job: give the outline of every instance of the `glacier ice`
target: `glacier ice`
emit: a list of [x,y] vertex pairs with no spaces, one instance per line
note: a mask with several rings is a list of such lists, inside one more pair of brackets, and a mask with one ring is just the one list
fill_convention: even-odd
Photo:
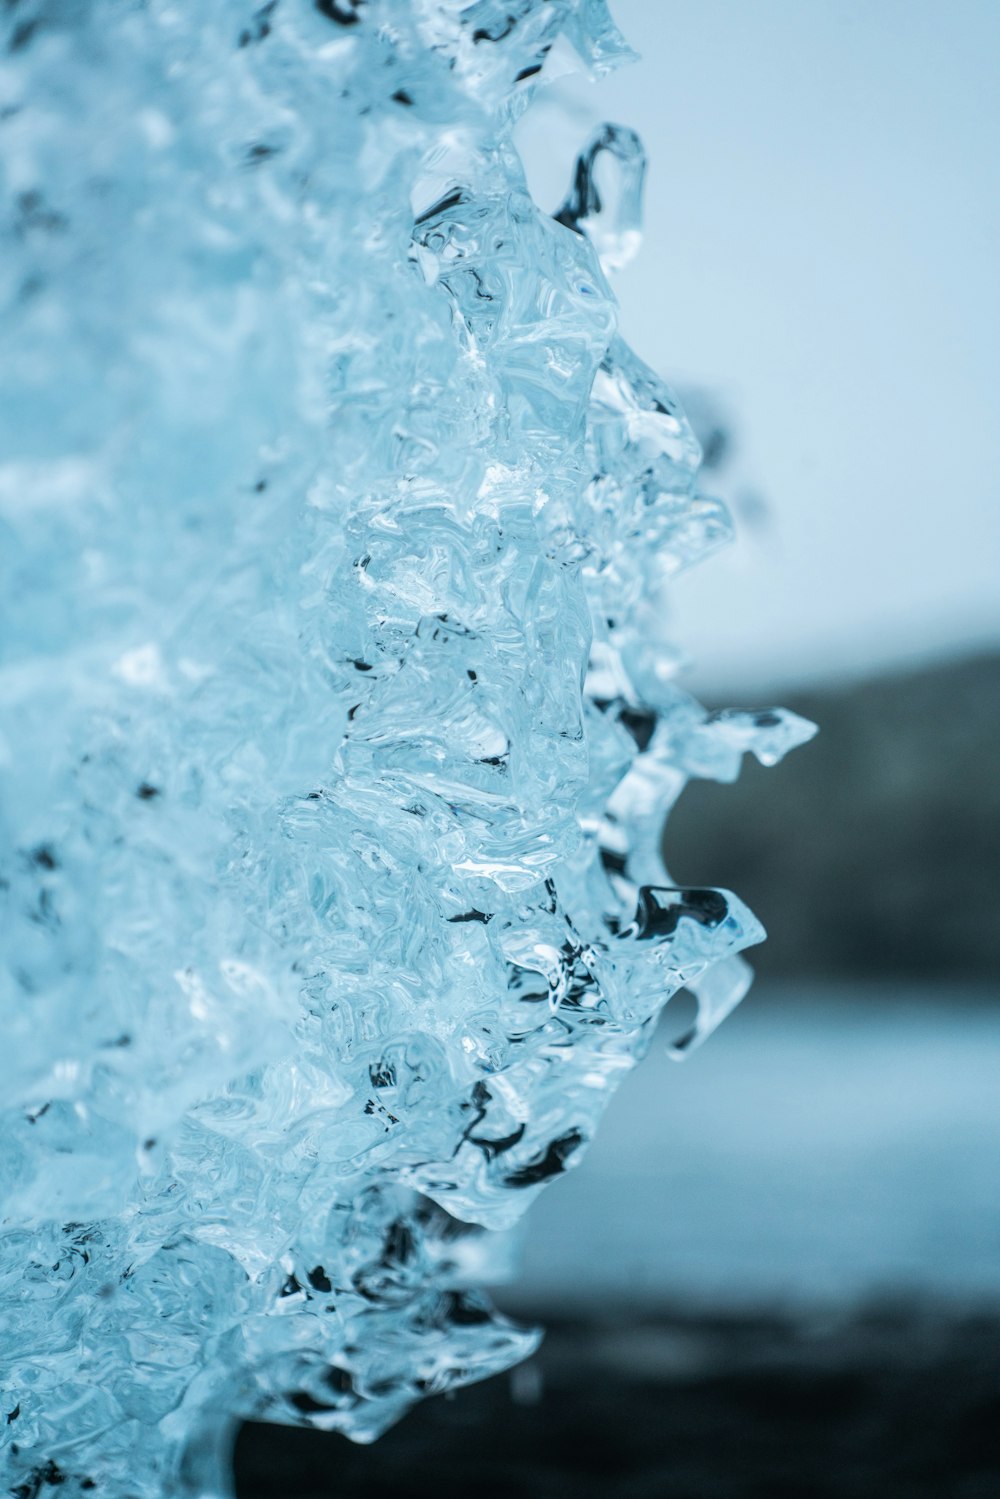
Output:
[[698,1020],[678,1049],[704,1038],[746,990],[749,972],[738,953],[764,933],[731,893],[673,888],[660,856],[661,821],[690,776],[732,779],[746,751],[771,764],[812,729],[783,711],[708,713],[679,687],[664,620],[669,579],[728,537],[725,507],[698,491],[699,446],[675,397],[622,341],[607,276],[636,250],[644,160],[633,133],[608,125],[584,146],[564,207],[550,217],[531,201],[511,134],[558,45],[597,74],[629,54],[599,0],[9,0],[0,19],[0,328],[0,906],[2,918],[0,1445],[11,1495],[224,1493],[227,1436],[240,1416],[308,1424],[371,1440],[418,1398],[501,1370],[533,1349],[537,1336],[495,1312],[482,1292],[503,1235],[545,1184],[577,1162],[614,1088],[647,1048],[659,1010],[683,985],[698,997]]

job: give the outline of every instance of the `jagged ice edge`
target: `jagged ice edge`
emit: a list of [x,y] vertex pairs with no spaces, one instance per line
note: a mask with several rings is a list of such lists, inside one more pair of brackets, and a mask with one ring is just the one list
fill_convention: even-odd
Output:
[[770,764],[812,728],[781,710],[708,714],[680,689],[662,623],[669,579],[727,539],[725,507],[697,493],[698,445],[674,396],[621,340],[607,278],[637,247],[644,157],[632,132],[607,126],[584,147],[565,206],[551,218],[530,202],[510,130],[566,40],[596,73],[628,54],[601,3],[325,0],[191,7],[35,0],[4,16],[0,95],[7,247],[0,270],[0,568],[0,749],[5,1045],[0,1436],[12,1494],[224,1492],[231,1421],[245,1415],[318,1426],[370,1441],[419,1397],[507,1368],[538,1341],[492,1309],[480,1289],[505,1253],[503,1233],[547,1182],[578,1162],[612,1090],[647,1048],[661,1006],[684,985],[700,1004],[687,1047],[703,1039],[744,993],[750,973],[738,955],[763,929],[729,892],[676,889],[661,864],[661,820],[691,775],[731,780],[745,751]]

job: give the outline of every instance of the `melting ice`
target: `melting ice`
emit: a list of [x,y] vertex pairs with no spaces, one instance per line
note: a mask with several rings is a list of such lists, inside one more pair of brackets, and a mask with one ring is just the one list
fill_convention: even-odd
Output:
[[770,764],[811,730],[788,713],[709,715],[675,683],[663,605],[670,578],[727,538],[726,510],[698,490],[699,447],[674,396],[622,341],[607,275],[636,248],[643,159],[634,135],[609,125],[584,146],[563,208],[552,218],[533,205],[511,137],[558,40],[596,74],[629,55],[599,0],[219,0],[209,7],[184,0],[21,0],[0,19],[0,213],[0,901],[2,921],[0,1440],[10,1492],[148,1496],[225,1485],[220,1458],[231,1421],[248,1416],[376,1436],[418,1398],[501,1370],[533,1349],[537,1335],[497,1315],[481,1291],[499,1237],[545,1185],[578,1162],[614,1089],[647,1048],[659,1009],[684,985],[699,998],[693,1045],[740,999],[749,977],[739,953],[764,933],[735,895],[673,887],[658,851],[663,817],[690,776],[733,777],[745,751]]

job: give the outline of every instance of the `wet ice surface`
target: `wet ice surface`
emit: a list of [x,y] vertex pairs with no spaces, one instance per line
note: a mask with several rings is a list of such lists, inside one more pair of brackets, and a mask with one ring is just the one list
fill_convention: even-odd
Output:
[[1000,995],[981,989],[878,985],[843,987],[761,985],[689,1068],[677,1068],[659,1044],[613,1104],[585,1164],[537,1206],[522,1275],[507,1296],[548,1304],[576,1305],[590,1294],[627,1303],[725,1307],[848,1305],[868,1297],[926,1295],[1000,1306],[1000,1148]]
[[664,635],[670,579],[728,539],[726,507],[699,489],[700,448],[674,395],[623,341],[607,274],[635,251],[643,155],[632,133],[607,126],[589,144],[555,218],[531,202],[511,134],[551,50],[598,72],[628,55],[600,0],[389,0],[197,4],[33,1],[4,9],[0,79],[5,245],[0,271],[0,661],[3,937],[2,1396],[0,1439],[14,1491],[143,1495],[226,1483],[212,1446],[238,1414],[376,1437],[418,1399],[509,1367],[537,1343],[480,1295],[506,1227],[581,1157],[614,1090],[645,1052],[658,1011],[685,984],[700,1002],[677,1047],[690,1051],[730,1013],[750,981],[740,952],[764,936],[756,917],[729,891],[675,888],[658,854],[662,819],[691,776],[732,780],[747,752],[770,766],[813,730],[782,710],[707,713],[675,684],[678,656]]

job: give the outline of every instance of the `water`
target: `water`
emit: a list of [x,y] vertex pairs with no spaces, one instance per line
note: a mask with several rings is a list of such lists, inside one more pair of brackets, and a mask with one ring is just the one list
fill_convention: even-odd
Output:
[[706,1046],[681,1065],[672,1061],[659,1041],[617,1097],[585,1162],[537,1203],[530,1225],[516,1299],[553,1305],[612,1298],[651,1302],[683,1300],[719,1307],[762,1302],[807,1303],[918,1295],[1000,1302],[1000,1006],[996,992],[855,986],[850,989],[805,985],[758,987]]

